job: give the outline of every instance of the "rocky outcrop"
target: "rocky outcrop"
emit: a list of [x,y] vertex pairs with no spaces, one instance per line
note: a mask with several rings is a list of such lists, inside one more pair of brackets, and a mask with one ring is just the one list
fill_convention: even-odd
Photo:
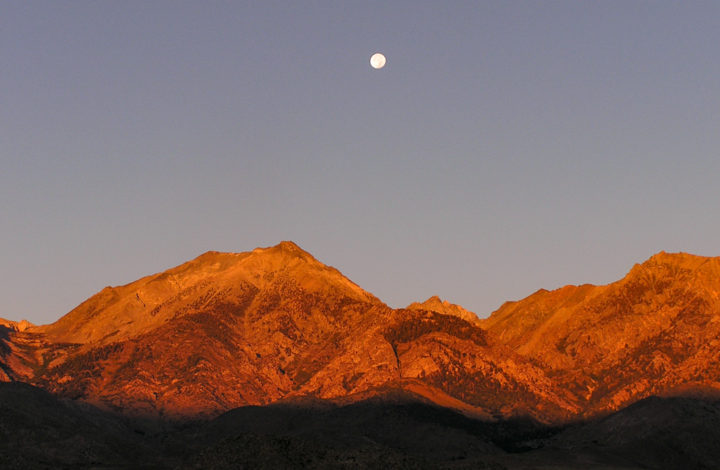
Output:
[[10,330],[15,331],[19,331],[21,332],[35,326],[35,325],[24,319],[18,322],[13,321],[4,319],[5,318],[0,318],[0,327],[4,327]]
[[476,324],[480,324],[480,320],[476,314],[466,309],[459,305],[451,303],[446,300],[442,300],[437,296],[432,296],[422,303],[414,302],[407,306],[406,308],[410,310],[425,310],[432,311],[446,315],[451,315],[456,316],[466,321]]

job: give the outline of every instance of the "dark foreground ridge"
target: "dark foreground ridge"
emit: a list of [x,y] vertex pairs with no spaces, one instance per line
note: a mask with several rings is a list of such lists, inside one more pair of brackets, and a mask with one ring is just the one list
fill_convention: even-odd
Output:
[[0,383],[0,468],[138,468],[183,469],[247,468],[270,469],[319,468],[554,468],[718,468],[720,462],[720,401],[695,398],[648,398],[604,418],[559,428],[547,427],[530,420],[487,422],[471,419],[451,410],[398,395],[340,406],[321,401],[240,407],[209,421],[172,422],[155,419],[134,419],[98,410],[90,405],[57,398],[42,390],[23,383]]

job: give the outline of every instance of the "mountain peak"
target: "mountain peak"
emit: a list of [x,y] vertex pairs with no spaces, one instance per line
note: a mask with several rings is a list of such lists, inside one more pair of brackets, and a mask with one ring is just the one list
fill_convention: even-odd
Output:
[[647,265],[670,264],[693,269],[714,258],[696,255],[684,252],[679,252],[669,253],[664,251],[660,251],[652,256],[642,264]]
[[285,240],[286,241],[282,241],[275,246],[277,248],[288,251],[293,251],[307,253],[303,250],[295,243],[293,241]]
[[265,257],[295,257],[304,259],[308,261],[317,261],[311,254],[301,248],[292,241],[282,241],[274,246],[264,247],[258,247],[249,252],[226,252],[211,250],[205,252],[188,262],[177,267],[182,267],[190,263],[197,262],[201,264],[209,264],[219,262],[225,260],[233,260],[237,261],[250,255],[261,255]]
[[105,288],[53,324],[41,327],[42,331],[50,335],[56,340],[75,343],[85,343],[97,341],[114,341],[142,334],[178,317],[178,312],[193,312],[211,303],[238,304],[240,298],[252,298],[258,291],[272,295],[286,291],[335,297],[373,304],[382,304],[379,300],[348,279],[336,269],[320,262],[293,242],[284,241],[276,245],[240,253],[208,251],[192,260],[157,274],[149,275],[123,286]]
[[661,251],[652,256],[642,263],[634,265],[626,277],[626,279],[632,279],[638,276],[645,276],[649,274],[653,276],[665,276],[676,278],[679,276],[690,276],[694,278],[701,277],[699,278],[708,277],[715,278],[720,272],[720,257],[708,257],[691,254],[683,252],[671,253]]
[[290,241],[282,241],[276,245],[268,247],[259,247],[254,249],[251,253],[283,257],[304,259],[306,261],[318,262],[310,253],[304,250],[294,242]]
[[461,306],[442,299],[438,295],[433,295],[423,302],[422,303],[414,302],[407,306],[406,308],[410,310],[428,310],[447,315],[455,316],[472,323],[478,322],[479,320],[476,314],[466,309]]

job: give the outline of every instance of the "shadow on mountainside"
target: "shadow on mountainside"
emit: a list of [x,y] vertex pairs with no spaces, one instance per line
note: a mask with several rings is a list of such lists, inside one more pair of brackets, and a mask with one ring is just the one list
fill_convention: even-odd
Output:
[[6,343],[9,339],[9,332],[12,331],[10,328],[4,325],[0,324],[0,353],[9,351],[9,348]]
[[60,399],[41,389],[20,382],[0,383],[0,468],[81,468],[115,466],[140,468],[164,463],[164,458],[156,454],[153,444],[144,440],[145,431],[123,417],[107,413],[85,403]]
[[552,429],[530,420],[487,422],[471,419],[456,412],[398,395],[341,406],[319,401],[312,401],[237,408],[210,421],[172,422],[149,419],[132,419],[100,410],[84,403],[61,399],[34,387],[18,383],[0,383],[0,468],[153,468],[202,469],[229,468],[287,469],[302,468],[494,468],[719,468],[720,456],[720,401],[693,398],[648,398],[605,418]]

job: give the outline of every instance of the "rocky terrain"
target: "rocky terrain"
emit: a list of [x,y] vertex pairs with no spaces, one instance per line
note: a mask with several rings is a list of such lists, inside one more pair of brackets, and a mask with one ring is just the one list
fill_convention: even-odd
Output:
[[481,324],[497,341],[539,365],[557,386],[567,389],[586,415],[616,410],[651,395],[682,395],[696,389],[711,394],[720,389],[720,357],[717,352],[720,341],[720,259],[681,254],[659,253],[642,264],[636,266],[620,281],[604,286],[569,286],[550,292],[542,290],[518,302],[508,302]]
[[375,388],[392,384],[411,390],[441,405],[459,409],[476,416],[510,416],[530,414],[544,420],[567,418],[577,411],[573,403],[556,391],[542,370],[509,349],[491,346],[484,330],[457,315],[458,307],[449,314],[420,308],[393,310],[343,276],[340,272],[321,263],[289,241],[276,246],[239,254],[211,252],[170,270],[116,288],[106,288],[51,325],[8,331],[3,358],[5,374],[15,380],[28,382],[63,397],[80,399],[107,409],[175,417],[213,416],[239,406],[268,404],[284,398],[310,396],[323,399],[356,396],[360,399],[372,394]]
[[[107,440],[165,448],[158,464],[223,468],[244,459],[260,458],[253,467],[294,467],[308,465],[320,467],[425,466],[522,468],[534,461],[609,468],[683,461],[683,451],[697,454],[696,467],[718,461],[711,444],[691,436],[710,432],[702,422],[717,422],[716,398],[720,383],[720,259],[663,252],[636,266],[622,280],[603,286],[567,286],[554,291],[541,290],[520,301],[505,303],[487,319],[436,297],[395,310],[289,241],[243,253],[209,252],[179,266],[122,286],[105,288],[51,325],[39,326],[0,320],[0,382],[7,382],[0,391],[0,409],[8,416],[1,430],[8,436],[25,425],[27,435],[51,443],[80,438],[83,455],[105,462],[133,466],[139,462],[122,460]],[[651,433],[659,424],[677,428],[676,445],[652,451],[639,460],[630,456],[632,449],[663,441]],[[85,423],[90,435],[74,436],[71,422]],[[32,407],[18,412],[26,391]],[[59,449],[39,452],[52,458]],[[191,459],[181,453],[194,445]]]
[[440,299],[438,296],[433,296],[422,302],[414,302],[406,307],[409,310],[423,310],[432,311],[446,315],[452,315],[474,324],[481,324],[481,321],[476,314],[467,310],[459,305],[451,303],[449,301]]

